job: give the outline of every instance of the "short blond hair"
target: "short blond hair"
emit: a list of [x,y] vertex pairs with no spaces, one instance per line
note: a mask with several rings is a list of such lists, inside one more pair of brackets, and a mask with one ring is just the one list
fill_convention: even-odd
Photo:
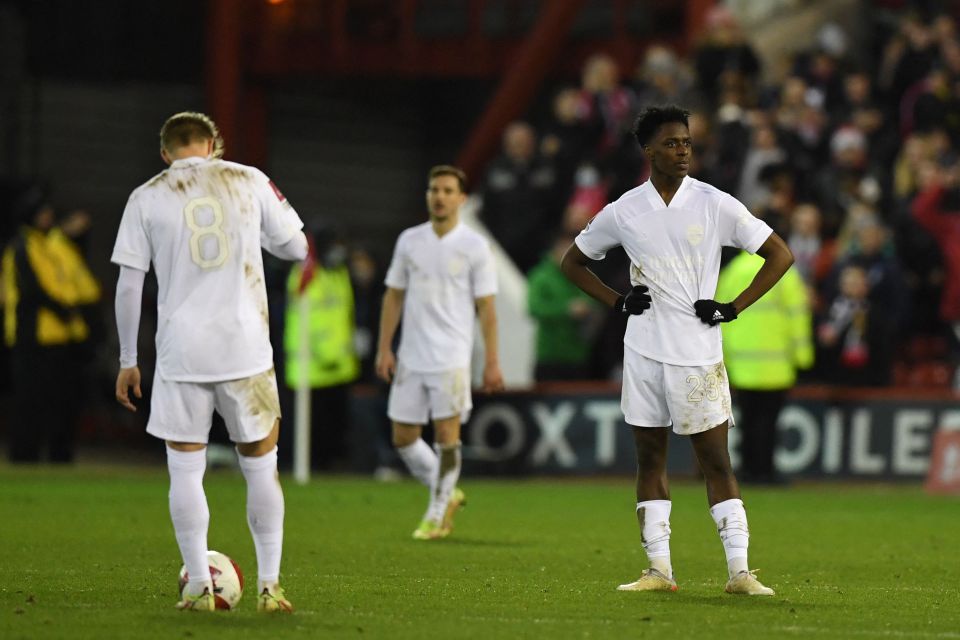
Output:
[[461,169],[452,165],[436,165],[429,170],[428,177],[428,182],[433,179],[440,176],[451,176],[456,178],[461,192],[467,194],[467,177],[465,172]]
[[224,143],[216,123],[206,114],[198,112],[180,112],[169,117],[163,125],[160,131],[161,148],[169,153],[180,147],[186,146],[200,140],[214,140],[214,147],[212,157],[221,158],[224,152]]

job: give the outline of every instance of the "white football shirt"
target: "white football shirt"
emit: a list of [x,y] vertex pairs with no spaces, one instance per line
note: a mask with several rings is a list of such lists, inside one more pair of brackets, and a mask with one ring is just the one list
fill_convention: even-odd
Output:
[[385,281],[388,287],[405,290],[398,363],[408,370],[424,373],[443,371],[469,366],[473,344],[476,299],[496,294],[497,285],[492,253],[485,238],[461,223],[439,238],[434,231],[430,222],[407,229],[399,236]]
[[722,340],[720,326],[707,326],[695,315],[694,304],[698,299],[713,299],[717,285],[722,246],[732,246],[755,253],[773,231],[767,224],[753,216],[738,200],[708,184],[686,176],[668,207],[649,180],[606,206],[574,240],[583,254],[594,260],[602,259],[610,248],[622,246],[631,260],[630,277],[632,284],[648,285],[652,299],[651,307],[642,314],[629,317],[624,339],[625,345],[646,357],[671,365],[694,366],[712,364],[722,360]]
[[196,157],[177,160],[170,167],[132,192],[124,211],[111,260],[117,264],[148,272],[152,261],[158,283],[157,373],[167,380],[189,382],[210,382],[232,380],[251,376],[273,367],[261,247],[271,250],[289,241],[304,226],[298,215],[265,174],[255,168],[231,162]]

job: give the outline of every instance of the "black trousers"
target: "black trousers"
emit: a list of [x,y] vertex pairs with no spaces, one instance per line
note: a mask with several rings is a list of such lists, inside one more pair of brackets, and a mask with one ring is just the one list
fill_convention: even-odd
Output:
[[[311,389],[311,469],[316,470],[324,470],[343,465],[349,460],[348,437],[351,429],[350,420],[350,411],[351,383]],[[286,388],[281,392],[286,398],[285,417],[281,426],[278,459],[281,468],[288,469],[292,468],[293,454],[294,430],[293,391]]]
[[14,394],[14,419],[10,427],[9,457],[12,462],[40,462],[44,450],[50,462],[65,463],[74,459],[75,437],[80,389],[80,376],[71,346],[38,347],[34,346],[29,348],[13,348],[11,355],[11,369]]
[[774,452],[777,442],[777,419],[786,399],[787,390],[749,390],[737,389],[736,396],[740,412],[740,420],[736,427],[742,429],[741,450],[741,478],[745,481],[768,481],[775,479]]

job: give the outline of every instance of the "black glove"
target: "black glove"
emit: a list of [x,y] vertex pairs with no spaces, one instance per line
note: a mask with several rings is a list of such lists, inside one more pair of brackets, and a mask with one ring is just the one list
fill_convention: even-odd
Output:
[[695,312],[701,321],[711,326],[715,326],[722,322],[729,322],[737,318],[737,314],[733,303],[720,303],[714,300],[699,300],[694,303]]
[[651,306],[652,299],[648,292],[648,287],[644,285],[635,285],[625,296],[621,294],[614,305],[614,309],[619,312],[632,315],[640,315]]

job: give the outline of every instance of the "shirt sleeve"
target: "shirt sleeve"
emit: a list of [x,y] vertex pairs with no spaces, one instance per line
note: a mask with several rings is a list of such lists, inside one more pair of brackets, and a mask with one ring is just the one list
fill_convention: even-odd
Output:
[[145,276],[144,271],[121,266],[116,289],[115,306],[115,312],[120,348],[120,367],[129,368],[137,365],[137,342],[141,312],[141,305]]
[[385,283],[387,287],[403,290],[407,288],[409,279],[405,251],[404,235],[401,235],[397,240],[390,265],[385,278]]
[[614,204],[608,204],[591,220],[575,239],[575,243],[584,255],[593,260],[602,260],[608,251],[613,248],[622,244],[619,235],[619,225],[617,224]]
[[113,252],[111,258],[111,262],[143,271],[148,271],[152,257],[152,251],[146,228],[146,222],[141,204],[135,191],[129,199],[122,216]]
[[471,284],[474,299],[481,298],[497,294],[498,288],[494,258],[488,243],[484,241],[480,245],[480,250],[476,252],[471,264]]
[[261,245],[271,253],[288,242],[303,228],[304,224],[297,213],[283,194],[267,176],[258,171],[256,178],[258,182],[258,193],[261,204]]
[[718,209],[718,223],[721,245],[743,249],[754,255],[772,233],[772,229],[766,223],[752,215],[743,204],[731,196],[724,194],[720,201]]

